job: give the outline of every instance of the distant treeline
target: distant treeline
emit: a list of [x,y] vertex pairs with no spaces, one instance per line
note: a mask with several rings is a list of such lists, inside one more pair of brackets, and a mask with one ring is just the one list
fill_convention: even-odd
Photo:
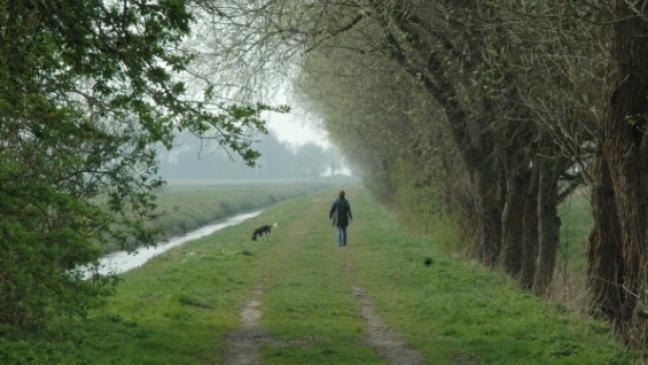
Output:
[[314,143],[307,143],[300,146],[293,146],[281,142],[273,134],[268,134],[261,137],[254,147],[261,155],[257,160],[254,167],[247,166],[240,156],[229,154],[222,147],[207,140],[203,140],[191,134],[184,134],[177,136],[174,149],[159,152],[160,168],[160,176],[167,180],[222,180],[241,179],[252,180],[256,179],[269,180],[310,180],[338,175],[347,170],[340,154],[334,148],[326,148]]

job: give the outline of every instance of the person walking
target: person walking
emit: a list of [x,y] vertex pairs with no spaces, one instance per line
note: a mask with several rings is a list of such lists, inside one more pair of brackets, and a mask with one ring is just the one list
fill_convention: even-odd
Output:
[[352,219],[351,208],[349,202],[345,198],[345,191],[340,191],[338,195],[338,199],[334,202],[330,210],[329,214],[329,218],[333,220],[333,224],[337,229],[337,241],[339,247],[343,247],[347,245],[347,227]]

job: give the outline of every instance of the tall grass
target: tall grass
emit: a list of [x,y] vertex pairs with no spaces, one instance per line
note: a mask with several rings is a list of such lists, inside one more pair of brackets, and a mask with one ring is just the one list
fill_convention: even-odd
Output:
[[[591,207],[586,190],[578,190],[559,206],[559,214],[561,221],[560,240],[556,268],[553,281],[548,294],[549,299],[567,307],[574,311],[582,312],[586,309],[587,241],[592,222]],[[464,239],[461,235],[461,226],[458,218],[451,213],[445,212],[439,203],[439,199],[433,187],[420,187],[406,186],[399,189],[394,195],[393,200],[387,203],[396,214],[400,222],[411,231],[429,238],[435,242],[435,246],[447,254],[456,254],[468,256],[472,247],[469,239]]]
[[394,196],[393,200],[387,203],[392,209],[401,224],[411,232],[431,238],[435,242],[436,248],[447,254],[457,254],[468,255],[472,247],[469,240],[461,236],[459,219],[456,214],[444,210],[436,190],[433,186],[416,187],[410,186],[398,189]]

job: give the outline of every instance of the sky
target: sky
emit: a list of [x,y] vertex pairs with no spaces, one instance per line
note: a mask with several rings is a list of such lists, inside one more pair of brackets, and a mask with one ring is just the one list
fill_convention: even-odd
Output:
[[328,147],[332,146],[327,134],[319,125],[319,117],[299,106],[296,98],[294,98],[289,86],[283,84],[278,87],[276,93],[272,98],[271,105],[287,105],[291,108],[290,112],[284,114],[280,113],[269,113],[265,116],[270,130],[280,141],[290,143],[296,145],[301,145],[308,142],[316,143],[324,147]]
[[[265,117],[268,122],[268,126],[271,133],[281,141],[296,145],[301,145],[310,142],[316,143],[325,148],[334,147],[329,139],[326,131],[322,129],[320,120],[318,116],[304,109],[299,107],[294,98],[289,97],[290,92],[283,86],[278,93],[273,99],[273,105],[288,105],[292,108],[289,113],[268,113]],[[352,171],[343,163],[342,169],[339,173],[350,175]]]
[[316,143],[324,147],[329,147],[331,144],[327,136],[326,132],[321,129],[316,123],[317,117],[296,107],[292,107],[291,111],[287,114],[271,113],[267,116],[268,124],[271,133],[283,142],[287,142],[296,145],[301,145],[308,142]]

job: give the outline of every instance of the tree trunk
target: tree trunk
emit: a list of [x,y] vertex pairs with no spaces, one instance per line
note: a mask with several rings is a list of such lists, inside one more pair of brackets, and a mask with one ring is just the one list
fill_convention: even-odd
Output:
[[[378,18],[387,30],[395,26],[399,32],[392,32],[388,30],[385,34],[386,49],[390,57],[400,64],[405,71],[419,80],[432,99],[439,103],[445,113],[453,140],[476,189],[476,200],[481,234],[478,250],[479,257],[486,266],[494,267],[500,254],[502,209],[499,198],[498,169],[494,158],[495,138],[496,134],[491,127],[494,121],[489,119],[475,119],[462,102],[463,98],[459,87],[450,79],[445,61],[437,54],[428,52],[428,45],[425,41],[426,35],[419,27],[413,26],[412,14],[401,11],[399,7],[390,8],[390,13]],[[370,5],[375,8],[378,14],[385,14],[382,3],[371,1]],[[471,127],[479,130],[479,138],[470,134]],[[404,34],[404,39],[398,38],[398,33]],[[420,53],[405,51],[412,48]],[[491,104],[485,102],[486,108]],[[422,58],[426,61],[421,63]]]
[[527,167],[522,167],[508,177],[507,188],[506,201],[502,216],[502,236],[503,258],[503,266],[505,270],[513,276],[517,276],[522,269],[523,249],[523,228],[524,208],[527,192],[529,188],[529,171]]
[[479,259],[488,267],[492,267],[496,266],[499,256],[501,244],[502,210],[500,205],[500,196],[497,184],[498,180],[497,175],[491,172],[477,171],[475,181],[477,187],[478,211],[480,221],[481,235],[479,243]]
[[605,157],[599,156],[595,170],[596,181],[592,182],[591,202],[592,206],[594,225],[589,237],[588,254],[589,264],[587,282],[588,294],[593,314],[619,324],[627,322],[630,314],[618,309],[625,308],[625,295],[623,291],[623,281],[624,265],[622,253],[622,245],[616,207],[615,197]]
[[538,217],[538,230],[539,246],[537,269],[534,286],[534,291],[540,295],[544,295],[553,278],[556,259],[556,255],[559,243],[559,238],[560,220],[557,215],[557,206],[558,190],[556,174],[554,168],[553,161],[544,158],[540,163],[539,169],[538,186],[538,199],[537,203]]
[[[636,344],[648,344],[648,320],[645,312],[648,308],[648,161],[648,65],[648,43],[645,38],[648,33],[648,22],[644,17],[648,14],[636,15],[629,2],[622,0],[613,0],[613,13],[617,20],[610,25],[609,54],[608,67],[605,82],[605,95],[604,116],[602,121],[603,141],[603,157],[606,161],[613,189],[621,242],[621,253],[623,260],[623,297],[616,308],[612,308],[612,316],[618,319],[615,327],[625,333],[629,341]],[[597,242],[604,248],[615,243]],[[619,268],[608,267],[604,271],[613,272]],[[596,227],[594,232],[601,231],[603,227]],[[602,262],[594,258],[594,265]],[[597,226],[607,222],[596,222]]]
[[539,169],[536,163],[532,170],[529,186],[527,191],[524,203],[523,218],[523,233],[522,240],[523,244],[522,263],[520,282],[523,288],[528,289],[532,289],[535,281],[536,267],[538,252],[538,244],[539,240],[538,233],[538,181]]

